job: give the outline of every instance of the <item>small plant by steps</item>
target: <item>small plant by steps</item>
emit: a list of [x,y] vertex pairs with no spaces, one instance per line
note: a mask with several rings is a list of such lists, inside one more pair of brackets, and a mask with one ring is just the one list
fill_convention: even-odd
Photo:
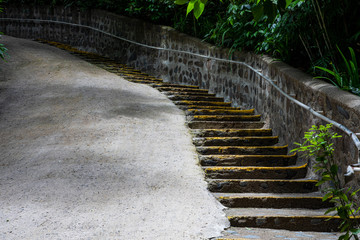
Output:
[[326,126],[322,125],[318,126],[313,125],[309,132],[306,132],[304,138],[305,140],[303,144],[295,143],[300,146],[292,151],[304,152],[306,157],[314,157],[315,161],[314,167],[315,171],[321,173],[319,183],[318,181],[317,186],[324,184],[330,186],[324,189],[325,194],[322,201],[330,200],[328,201],[335,203],[335,206],[328,209],[325,213],[326,214],[334,212],[342,219],[341,223],[339,227],[340,231],[345,233],[338,239],[359,239],[358,235],[360,232],[358,218],[358,214],[360,209],[353,198],[360,189],[352,192],[352,188],[345,189],[342,185],[339,175],[339,167],[336,163],[334,157],[334,149],[332,140],[341,137],[340,135],[331,131],[332,124],[327,124]]

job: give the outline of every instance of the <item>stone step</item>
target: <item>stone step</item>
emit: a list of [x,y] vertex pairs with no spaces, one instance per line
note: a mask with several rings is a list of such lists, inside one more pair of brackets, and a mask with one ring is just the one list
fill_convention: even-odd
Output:
[[286,155],[288,150],[288,146],[254,146],[256,147],[250,146],[220,146],[222,147],[214,146],[203,146],[199,147],[196,147],[197,152],[202,155],[225,155],[229,154],[234,155]]
[[160,87],[156,87],[159,91],[164,92],[172,91],[183,92],[191,92],[204,93],[208,93],[208,90],[204,89],[195,88],[183,86],[175,87],[166,87],[162,86]]
[[278,143],[278,139],[279,140],[277,136],[252,136],[248,137],[197,137],[193,138],[193,144],[196,146],[271,146]]
[[[117,72],[120,74],[125,77],[134,76],[134,75],[138,75],[141,73],[139,72],[138,71],[134,69],[135,70],[129,70],[121,69],[121,71]],[[145,76],[149,76],[147,75],[142,75]]]
[[124,70],[120,71],[124,74],[126,75],[124,76],[131,76],[138,75],[138,76],[140,75],[145,76],[149,76],[148,74],[144,73],[141,72],[141,71],[134,69],[130,69],[128,70]]
[[199,158],[200,164],[203,166],[262,166],[266,167],[277,166],[285,166],[294,165],[296,162],[296,155],[295,153],[292,155],[200,155]]
[[164,83],[155,84],[151,85],[152,87],[157,88],[164,88],[166,87],[171,90],[167,90],[169,91],[173,91],[170,89],[179,89],[177,88],[184,89],[199,89],[199,87],[198,86],[190,85],[186,85],[174,84],[166,82],[162,82]]
[[115,62],[111,61],[107,63],[108,68],[109,67],[111,67],[115,70],[134,70],[134,68],[131,68],[123,64],[122,64]]
[[194,129],[229,129],[227,128],[238,129],[259,128],[262,128],[265,124],[264,122],[256,121],[258,122],[240,121],[235,121],[237,122],[231,121],[191,121],[193,122],[188,122],[188,124],[189,128]]
[[107,64],[106,66],[106,70],[111,71],[116,73],[129,72],[130,72],[134,69],[129,68],[125,66],[120,66],[120,64],[114,64],[110,63],[112,64]]
[[213,106],[197,105],[178,105],[177,107],[182,110],[195,109],[210,109],[227,110],[242,110],[239,108],[237,108],[229,106]]
[[320,231],[318,232],[334,231],[338,230],[339,224],[342,220],[338,217],[331,218],[331,216],[325,216],[324,213],[327,209],[320,209],[316,210],[312,209],[281,209],[247,208],[230,208],[225,211],[232,227],[245,227],[252,228],[250,227],[262,228],[283,229],[295,231]]
[[230,107],[231,105],[231,103],[230,102],[216,101],[197,101],[183,100],[181,101],[174,101],[174,104],[177,105],[190,105],[213,106],[221,106]]
[[225,100],[222,98],[206,95],[199,96],[195,95],[171,95],[173,96],[168,96],[169,99],[173,101],[203,101],[216,102],[220,102]]
[[228,137],[257,136],[271,136],[272,134],[272,129],[192,129],[192,134],[197,137]]
[[186,111],[186,115],[253,115],[254,113],[254,109],[244,110],[217,109],[189,109]]
[[233,167],[235,166],[229,167],[220,166],[214,167],[203,167],[205,174],[206,178],[215,179],[292,179],[305,178],[307,171],[307,164],[300,166],[273,167]]
[[254,239],[261,240],[338,240],[342,234],[337,232],[325,232],[303,231],[293,231],[278,229],[255,228],[241,227],[231,227],[226,229],[225,229],[220,237],[212,238],[214,240],[256,240]]
[[158,82],[156,81],[148,80],[134,79],[127,79],[125,78],[127,81],[135,83],[146,84],[153,84],[154,82]]
[[261,115],[188,115],[187,117],[187,121],[221,121],[219,122],[228,121],[233,121],[231,122],[238,121],[260,121],[261,119]]
[[318,182],[314,180],[300,179],[295,180],[281,179],[277,179],[273,180],[267,179],[208,179],[208,189],[212,192],[235,193],[298,193],[306,193],[318,191],[318,188],[314,185]]
[[124,76],[125,79],[130,80],[128,79],[135,80],[142,80],[151,81],[155,83],[161,83],[162,81],[161,79],[157,79],[152,77],[146,76]]
[[129,74],[124,74],[123,78],[124,76],[124,78],[137,79],[146,79],[159,80],[157,81],[161,82],[163,81],[160,79],[158,79],[148,75],[149,74],[141,73],[133,73]]
[[168,92],[164,92],[162,93],[168,96],[200,96],[204,97],[206,96],[211,97],[215,97],[216,95],[217,94],[213,94],[202,92],[197,92],[195,91],[191,92],[183,91],[185,92],[171,91],[166,91]]
[[297,208],[314,209],[329,208],[334,206],[334,203],[327,201],[322,201],[323,194],[319,192],[315,192],[313,193],[296,194],[292,193],[277,193],[279,194],[271,193],[213,193],[214,195],[219,201],[222,204],[226,207],[233,208]]

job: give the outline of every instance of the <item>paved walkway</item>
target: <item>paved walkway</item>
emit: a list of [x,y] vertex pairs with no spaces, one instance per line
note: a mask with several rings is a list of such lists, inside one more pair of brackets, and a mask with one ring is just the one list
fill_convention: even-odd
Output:
[[26,40],[4,37],[0,40],[9,48],[10,60],[6,63],[0,62],[0,239],[176,239],[201,239],[220,235],[221,230],[228,224],[220,204],[207,192],[202,171],[197,163],[196,154],[186,127],[184,114],[164,96],[157,91],[145,85],[131,83],[53,47]]

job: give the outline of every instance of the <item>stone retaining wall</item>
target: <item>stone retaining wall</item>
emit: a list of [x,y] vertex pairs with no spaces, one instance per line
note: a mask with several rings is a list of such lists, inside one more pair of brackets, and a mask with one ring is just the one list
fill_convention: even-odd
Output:
[[[304,134],[313,124],[322,122],[284,97],[272,86],[252,71],[242,65],[228,62],[211,60],[197,56],[169,51],[151,49],[130,43],[89,28],[61,23],[37,21],[17,20],[15,18],[59,21],[92,27],[110,34],[153,46],[185,51],[226,59],[244,61],[271,77],[281,89],[290,94],[300,101],[323,113],[328,117],[344,125],[354,132],[360,132],[360,98],[319,80],[314,80],[308,75],[281,62],[274,61],[270,58],[249,53],[236,52],[230,56],[227,49],[218,48],[164,26],[155,25],[97,10],[82,12],[76,9],[48,8],[19,8],[7,7],[1,17],[12,18],[12,20],[0,20],[0,30],[8,35],[25,38],[41,38],[66,43],[81,49],[116,59],[170,82],[197,85],[203,88],[207,88],[218,96],[224,97],[226,101],[232,101],[233,105],[245,108],[255,108],[257,112],[261,114],[267,126],[273,128],[275,134],[280,136],[281,142],[289,144],[290,148],[294,146],[293,142],[301,142]],[[337,142],[337,158],[340,162],[341,170],[345,171],[346,166],[357,161],[358,153],[350,138],[345,136]]]

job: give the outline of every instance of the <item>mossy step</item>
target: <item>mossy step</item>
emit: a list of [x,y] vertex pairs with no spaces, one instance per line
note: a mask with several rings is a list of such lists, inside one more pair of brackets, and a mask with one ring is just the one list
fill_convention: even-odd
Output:
[[277,136],[250,136],[248,137],[200,137],[193,138],[193,144],[196,146],[270,146],[276,144],[279,140]]
[[107,67],[105,68],[104,69],[110,72],[121,76],[126,75],[122,72],[127,71],[126,69],[119,67]]
[[[153,84],[152,87],[157,88],[161,88],[165,87],[172,88],[191,89],[199,89],[199,87],[197,86],[192,85],[188,85],[174,84],[166,82],[164,82],[160,84]],[[170,89],[169,91],[171,91]]]
[[125,74],[134,74],[148,76],[148,74],[144,73],[143,73],[139,70],[133,68],[126,70],[122,70],[122,73]]
[[233,167],[235,166],[229,167],[220,166],[214,167],[203,167],[203,169],[207,178],[216,179],[292,179],[305,178],[307,171],[307,164],[300,166],[273,167]]
[[107,65],[108,66],[118,70],[134,70],[134,68],[129,67],[124,64],[119,63],[111,61],[112,62],[108,62]]
[[297,157],[295,153],[291,155],[200,155],[199,158],[200,164],[203,166],[270,166],[268,167],[275,166],[288,166],[296,164]]
[[235,193],[306,193],[318,191],[318,188],[314,185],[318,182],[314,180],[299,179],[295,180],[275,179],[207,179],[208,183],[208,189],[212,192]]
[[202,92],[197,92],[195,91],[191,92],[187,92],[183,91],[185,92],[171,91],[166,91],[168,92],[164,92],[162,93],[168,96],[187,96],[185,95],[192,96],[200,96],[204,97],[206,96],[211,97],[215,97],[216,95],[217,94],[213,94]]
[[235,227],[262,228],[283,229],[295,231],[310,231],[329,232],[338,230],[339,223],[342,221],[339,217],[324,216],[325,209],[312,210],[298,209],[280,209],[248,208],[231,208],[225,211],[230,222],[231,226]]
[[227,110],[242,110],[239,108],[237,108],[229,106],[212,106],[196,105],[178,105],[178,109],[179,108],[183,110],[194,109],[210,109]]
[[196,149],[199,154],[206,155],[218,155],[234,154],[241,155],[286,155],[288,150],[288,146],[254,146],[256,147],[248,146],[203,146],[199,147],[196,147]]
[[190,121],[192,122],[188,122],[188,124],[189,128],[194,129],[226,129],[230,128],[235,129],[239,129],[258,128],[262,128],[265,124],[264,122],[256,121],[257,122],[245,121]]
[[272,134],[272,129],[194,129],[191,133],[197,137],[228,137],[257,136],[271,136]]
[[287,193],[281,193],[277,194],[269,193],[214,193],[214,195],[219,201],[222,204],[226,207],[235,208],[277,208],[297,208],[314,209],[329,208],[334,206],[334,203],[327,201],[322,201],[322,194],[319,192],[312,193],[295,194]]
[[[127,71],[121,70],[123,71],[119,71],[118,73],[125,78],[126,77],[130,77],[132,75],[134,76],[139,74],[139,72],[133,71]],[[146,76],[148,75],[143,75]]]
[[180,87],[156,87],[159,91],[164,92],[172,91],[183,92],[189,92],[204,93],[208,93],[208,90],[204,89],[195,88],[183,86],[182,87],[178,86]]
[[124,78],[134,80],[144,80],[153,81],[155,83],[161,82],[160,83],[163,81],[160,79],[155,78],[148,76],[139,76],[135,75],[133,76],[123,76]]
[[187,115],[253,115],[255,111],[254,110],[254,109],[245,110],[241,110],[223,109],[188,109],[186,112]]
[[214,102],[219,101],[224,101],[224,99],[222,98],[212,96],[208,95],[199,96],[189,95],[171,95],[173,96],[168,96],[169,99],[173,101],[207,101]]
[[157,79],[150,76],[139,76],[136,74],[123,74],[123,76],[122,77],[127,79],[140,80],[149,80],[157,82],[162,82],[162,80],[161,79]]
[[186,117],[188,121],[260,121],[261,119],[261,115],[190,115]]
[[119,70],[115,68],[104,68],[105,70],[111,73],[121,76],[121,74],[119,74]]
[[175,105],[193,105],[210,106],[226,106],[230,107],[231,105],[231,103],[230,102],[216,101],[197,101],[184,100],[180,101],[174,101]]
[[147,80],[133,79],[129,79],[125,78],[127,81],[135,83],[147,84],[151,84],[155,82],[157,81]]

